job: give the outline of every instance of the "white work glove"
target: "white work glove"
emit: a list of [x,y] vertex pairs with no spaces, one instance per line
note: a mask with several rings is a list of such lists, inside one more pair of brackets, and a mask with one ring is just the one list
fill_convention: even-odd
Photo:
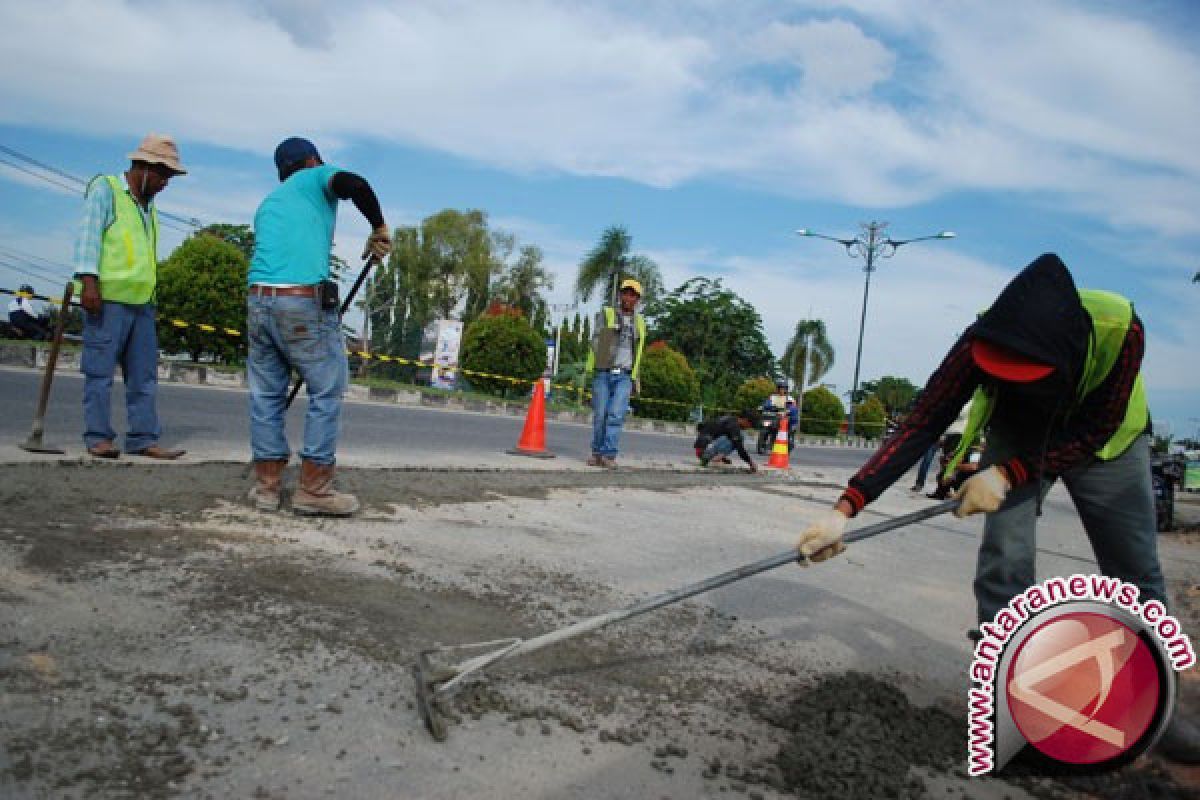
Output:
[[837,555],[845,550],[845,545],[842,539],[847,522],[847,517],[837,510],[829,510],[822,513],[810,522],[807,528],[802,533],[795,549],[808,560],[800,563],[820,562]]
[[992,466],[968,479],[954,496],[961,503],[954,512],[955,516],[961,518],[980,512],[990,513],[998,510],[1010,488],[1010,484],[998,466]]
[[361,257],[365,259],[369,256],[373,256],[379,259],[386,258],[391,251],[392,247],[392,239],[390,230],[386,224],[373,229],[367,240]]

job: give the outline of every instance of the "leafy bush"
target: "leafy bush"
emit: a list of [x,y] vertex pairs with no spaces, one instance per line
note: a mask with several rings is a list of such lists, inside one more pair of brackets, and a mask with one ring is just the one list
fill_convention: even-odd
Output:
[[845,414],[844,406],[837,396],[824,387],[814,387],[803,394],[803,404],[800,428],[802,433],[826,436],[837,434]]
[[[248,262],[244,253],[235,245],[209,234],[197,234],[187,239],[158,267],[157,290],[157,314],[160,346],[167,352],[187,352],[195,362],[206,354],[225,363],[245,360],[246,337],[225,335],[220,329],[245,330]],[[195,327],[196,322],[217,327],[217,332],[207,332]],[[170,323],[173,318],[190,323],[189,327],[179,328]]]
[[880,438],[883,432],[886,413],[884,406],[877,396],[873,395],[854,407],[855,429],[857,434],[869,439]]
[[[547,348],[543,337],[519,314],[502,313],[481,316],[467,327],[462,338],[460,364],[464,369],[516,378],[531,382],[542,375],[546,365]],[[467,375],[470,385],[478,390],[499,395],[515,388],[526,389],[528,384],[475,375]]]
[[774,392],[775,383],[772,379],[765,377],[759,377],[746,380],[740,385],[735,394],[734,399],[735,410],[740,411],[744,409],[759,409],[768,397]]
[[640,416],[683,421],[687,419],[692,406],[697,402],[700,392],[698,379],[684,356],[660,340],[647,346],[643,356],[640,368],[641,393],[630,401],[635,413]]

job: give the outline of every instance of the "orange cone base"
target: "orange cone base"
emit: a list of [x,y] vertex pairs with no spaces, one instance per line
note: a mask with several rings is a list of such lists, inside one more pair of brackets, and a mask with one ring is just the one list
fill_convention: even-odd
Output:
[[770,468],[789,469],[788,430],[788,418],[784,415],[780,421],[780,426],[773,444],[771,454],[767,462],[766,466]]
[[545,446],[545,407],[544,386],[542,380],[538,380],[535,384],[533,396],[529,406],[525,423],[521,434],[515,448],[505,451],[510,454],[539,458],[553,458],[554,454],[549,452]]
[[505,451],[507,454],[524,456],[545,459],[554,458],[555,454],[545,450],[531,450],[518,447]]

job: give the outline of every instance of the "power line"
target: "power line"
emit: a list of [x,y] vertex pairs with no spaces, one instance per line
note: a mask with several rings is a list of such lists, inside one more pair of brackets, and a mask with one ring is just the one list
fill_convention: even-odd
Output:
[[76,186],[72,186],[40,173],[0,156],[0,162],[10,168],[21,172],[67,190],[73,193],[80,189]]
[[51,267],[66,270],[69,272],[73,269],[69,265],[39,256],[20,250],[9,245],[0,245],[0,254],[7,253],[9,257],[14,258],[32,260],[42,263]]
[[79,177],[42,162],[0,143],[0,151],[18,159],[26,162],[41,169],[67,179],[81,185],[86,185],[86,181]]
[[65,276],[54,275],[50,274],[31,265],[21,265],[10,261],[5,257],[0,257],[0,268],[4,268],[38,280],[48,280],[58,283],[65,280]]
[[[88,181],[0,143],[0,152],[5,154],[58,177],[73,182],[75,186],[68,185],[48,175],[34,171],[27,166],[19,164],[0,156],[0,162],[12,168],[56,186],[72,191],[81,191],[87,188]],[[178,231],[189,233],[204,226],[199,220],[187,218],[159,209],[160,224]],[[188,227],[184,228],[162,222],[163,219],[175,222]]]

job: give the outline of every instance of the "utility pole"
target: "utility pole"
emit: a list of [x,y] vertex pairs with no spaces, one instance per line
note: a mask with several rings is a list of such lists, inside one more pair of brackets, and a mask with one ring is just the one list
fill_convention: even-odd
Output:
[[943,231],[933,235],[895,241],[885,234],[888,222],[871,221],[859,224],[863,232],[854,238],[847,239],[828,236],[806,229],[796,230],[797,235],[824,239],[838,243],[844,247],[848,256],[852,258],[863,258],[865,262],[865,282],[852,389],[850,395],[850,411],[847,432],[849,436],[855,435],[855,407],[857,400],[863,340],[871,274],[875,269],[876,258],[891,258],[902,245],[919,241],[954,238],[956,234],[949,231]]

